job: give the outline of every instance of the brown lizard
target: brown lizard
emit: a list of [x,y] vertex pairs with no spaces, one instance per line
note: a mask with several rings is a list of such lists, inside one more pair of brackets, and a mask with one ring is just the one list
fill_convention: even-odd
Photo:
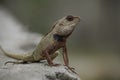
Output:
[[14,63],[16,64],[30,62],[38,62],[42,60],[47,60],[47,61],[50,66],[54,66],[57,65],[53,63],[54,58],[56,58],[58,54],[58,51],[61,47],[63,51],[63,53],[62,53],[65,65],[65,66],[69,67],[69,62],[67,52],[66,43],[66,39],[70,36],[74,29],[76,25],[80,22],[80,18],[76,16],[75,16],[70,15],[66,16],[57,21],[52,28],[50,32],[45,35],[41,40],[40,42],[32,52],[25,54],[12,54],[8,53],[4,50],[1,47],[1,49],[3,52],[4,53],[8,56],[18,60],[20,61],[9,61],[4,64],[9,63]]

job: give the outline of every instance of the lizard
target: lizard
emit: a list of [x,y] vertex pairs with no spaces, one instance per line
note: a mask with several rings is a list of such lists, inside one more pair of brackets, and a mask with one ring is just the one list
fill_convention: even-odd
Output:
[[58,55],[59,52],[57,51],[62,48],[62,52],[64,63],[65,66],[69,67],[69,61],[67,53],[67,49],[66,45],[67,39],[71,34],[75,28],[76,26],[80,21],[80,17],[76,16],[75,16],[70,15],[66,16],[56,21],[51,30],[44,36],[43,37],[39,43],[35,48],[34,50],[28,53],[24,54],[15,54],[6,52],[2,47],[0,48],[3,53],[9,57],[19,60],[17,61],[9,61],[4,64],[10,63],[14,63],[17,64],[31,62],[31,63],[34,62],[40,62],[42,60],[47,60],[48,65],[52,66],[56,66],[58,64],[54,64],[53,61]]

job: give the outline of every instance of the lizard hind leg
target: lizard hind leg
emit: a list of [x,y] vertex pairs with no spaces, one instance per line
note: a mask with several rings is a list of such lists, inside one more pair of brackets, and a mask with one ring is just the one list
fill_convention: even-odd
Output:
[[18,64],[23,64],[28,62],[21,60],[17,60],[19,61],[8,61],[3,64],[5,65],[9,63]]
[[[60,52],[58,51],[57,51],[52,55],[50,55],[52,61],[57,57]],[[51,66],[59,66],[61,64],[54,64]]]
[[53,60],[57,57],[60,52],[58,51],[57,51],[52,55],[51,56],[52,61]]

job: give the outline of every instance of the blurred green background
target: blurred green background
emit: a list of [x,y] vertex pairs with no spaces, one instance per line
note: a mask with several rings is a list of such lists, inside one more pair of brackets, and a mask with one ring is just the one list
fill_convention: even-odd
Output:
[[72,15],[76,15],[81,17],[81,21],[79,25],[78,25],[73,33],[69,39],[67,44],[68,46],[68,51],[70,59],[71,66],[75,67],[79,73],[81,78],[87,80],[96,80],[105,79],[112,80],[114,79],[119,80],[120,78],[120,35],[119,37],[120,31],[120,0],[0,0],[0,5],[1,5],[6,8],[22,23],[28,27],[31,32],[37,32],[43,34],[47,33],[50,29],[55,21],[59,19],[64,16],[71,14]]

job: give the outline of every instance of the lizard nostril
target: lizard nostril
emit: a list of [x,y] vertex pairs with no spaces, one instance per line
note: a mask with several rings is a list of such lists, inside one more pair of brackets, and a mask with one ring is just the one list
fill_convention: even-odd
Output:
[[65,18],[69,21],[73,21],[74,17],[71,15],[69,15]]

